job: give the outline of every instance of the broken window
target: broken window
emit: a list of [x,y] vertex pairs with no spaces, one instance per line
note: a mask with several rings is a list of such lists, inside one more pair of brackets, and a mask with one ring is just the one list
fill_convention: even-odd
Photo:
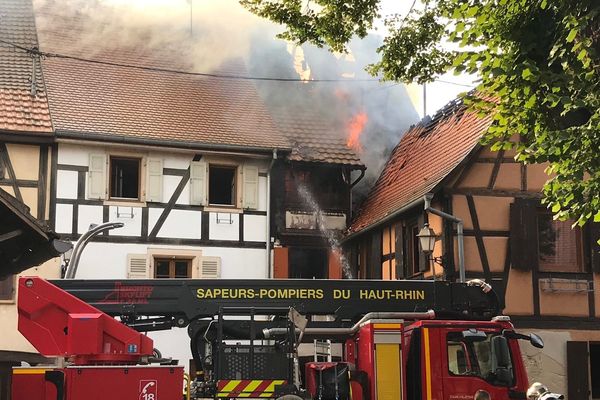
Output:
[[219,205],[236,206],[236,167],[232,166],[227,166],[209,165],[209,205]]
[[137,200],[140,198],[140,168],[141,160],[137,158],[110,157],[110,189],[109,187],[110,198],[118,199]]
[[538,244],[539,270],[551,272],[583,272],[582,254],[581,231],[579,228],[571,228],[573,220],[562,221],[554,220],[552,215],[545,210],[538,212],[537,220],[538,236]]

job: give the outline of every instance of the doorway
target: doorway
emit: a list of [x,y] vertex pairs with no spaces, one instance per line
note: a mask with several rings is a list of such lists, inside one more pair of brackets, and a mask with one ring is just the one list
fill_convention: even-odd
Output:
[[289,277],[299,279],[328,279],[328,254],[327,249],[321,248],[311,248],[293,247],[289,249]]

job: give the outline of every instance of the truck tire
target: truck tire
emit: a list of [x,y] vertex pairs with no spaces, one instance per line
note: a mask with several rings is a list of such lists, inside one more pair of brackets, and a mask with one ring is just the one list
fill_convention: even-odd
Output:
[[276,400],[306,400],[301,397],[293,394],[285,394],[287,395],[283,395],[277,398]]

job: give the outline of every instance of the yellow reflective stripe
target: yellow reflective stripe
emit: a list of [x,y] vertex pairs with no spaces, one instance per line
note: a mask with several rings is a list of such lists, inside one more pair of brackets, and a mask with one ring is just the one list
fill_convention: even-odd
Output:
[[269,397],[273,397],[274,394],[272,392],[270,393],[264,392],[259,395],[259,397],[264,398]]
[[[266,392],[274,392],[275,389],[273,388],[277,385],[281,385],[286,381],[284,380],[275,380],[263,391]],[[261,396],[262,398],[262,395]]]
[[221,390],[221,392],[230,392],[238,386],[241,382],[241,380],[230,380]]
[[428,328],[423,329],[424,342],[425,348],[424,346],[425,355],[424,353],[425,359],[426,385],[426,399],[431,400],[432,396],[431,383],[431,373],[430,356],[430,352],[429,335]]
[[399,323],[376,323],[372,326],[376,329],[401,329],[402,325]]
[[27,369],[13,369],[13,374],[44,374],[45,372],[51,370],[49,369],[42,369],[36,368],[38,369],[25,368]]
[[217,392],[217,397],[229,397],[229,392],[219,392],[218,394]]
[[246,387],[242,389],[242,393],[239,394],[239,397],[249,397],[254,391],[263,381],[264,380],[252,380]]

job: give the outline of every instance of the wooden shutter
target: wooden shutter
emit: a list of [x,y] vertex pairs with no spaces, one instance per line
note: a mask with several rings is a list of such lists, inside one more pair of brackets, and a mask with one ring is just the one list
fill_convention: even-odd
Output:
[[328,253],[328,279],[342,279],[342,265],[340,261],[340,254],[336,251],[330,250]]
[[127,279],[145,279],[150,278],[149,274],[149,270],[147,262],[147,258],[145,254],[129,254],[127,257]]
[[249,164],[245,164],[243,168],[243,186],[242,190],[243,202],[243,208],[248,209],[258,209],[259,183],[259,171],[257,166]]
[[148,158],[146,165],[146,201],[151,202],[162,202],[163,188],[163,160],[156,158]]
[[395,254],[396,276],[399,280],[405,278],[405,272],[404,249],[404,228],[400,222],[395,225]]
[[289,278],[289,249],[286,247],[278,247],[273,249],[273,272],[274,278],[286,279]]
[[202,257],[201,262],[201,279],[216,279],[220,278],[221,272],[221,257]]
[[370,265],[368,265],[368,270],[370,270],[369,277],[372,279],[381,279],[382,275],[382,230],[377,230],[371,235],[370,260]]
[[591,254],[590,258],[591,262],[592,271],[595,273],[600,273],[600,245],[597,243],[600,239],[600,223],[589,222],[589,247]]
[[538,200],[532,199],[523,199],[517,198],[510,207],[510,236],[511,260],[512,268],[527,271],[538,268],[538,237],[537,214]]
[[106,154],[90,154],[89,160],[88,177],[88,198],[93,199],[105,199],[107,187],[106,182]]
[[190,165],[190,204],[195,205],[205,205],[207,202],[207,163],[203,161],[192,161]]
[[589,375],[589,363],[588,342],[567,341],[567,374],[568,394],[567,398],[570,400],[587,400],[590,398]]

